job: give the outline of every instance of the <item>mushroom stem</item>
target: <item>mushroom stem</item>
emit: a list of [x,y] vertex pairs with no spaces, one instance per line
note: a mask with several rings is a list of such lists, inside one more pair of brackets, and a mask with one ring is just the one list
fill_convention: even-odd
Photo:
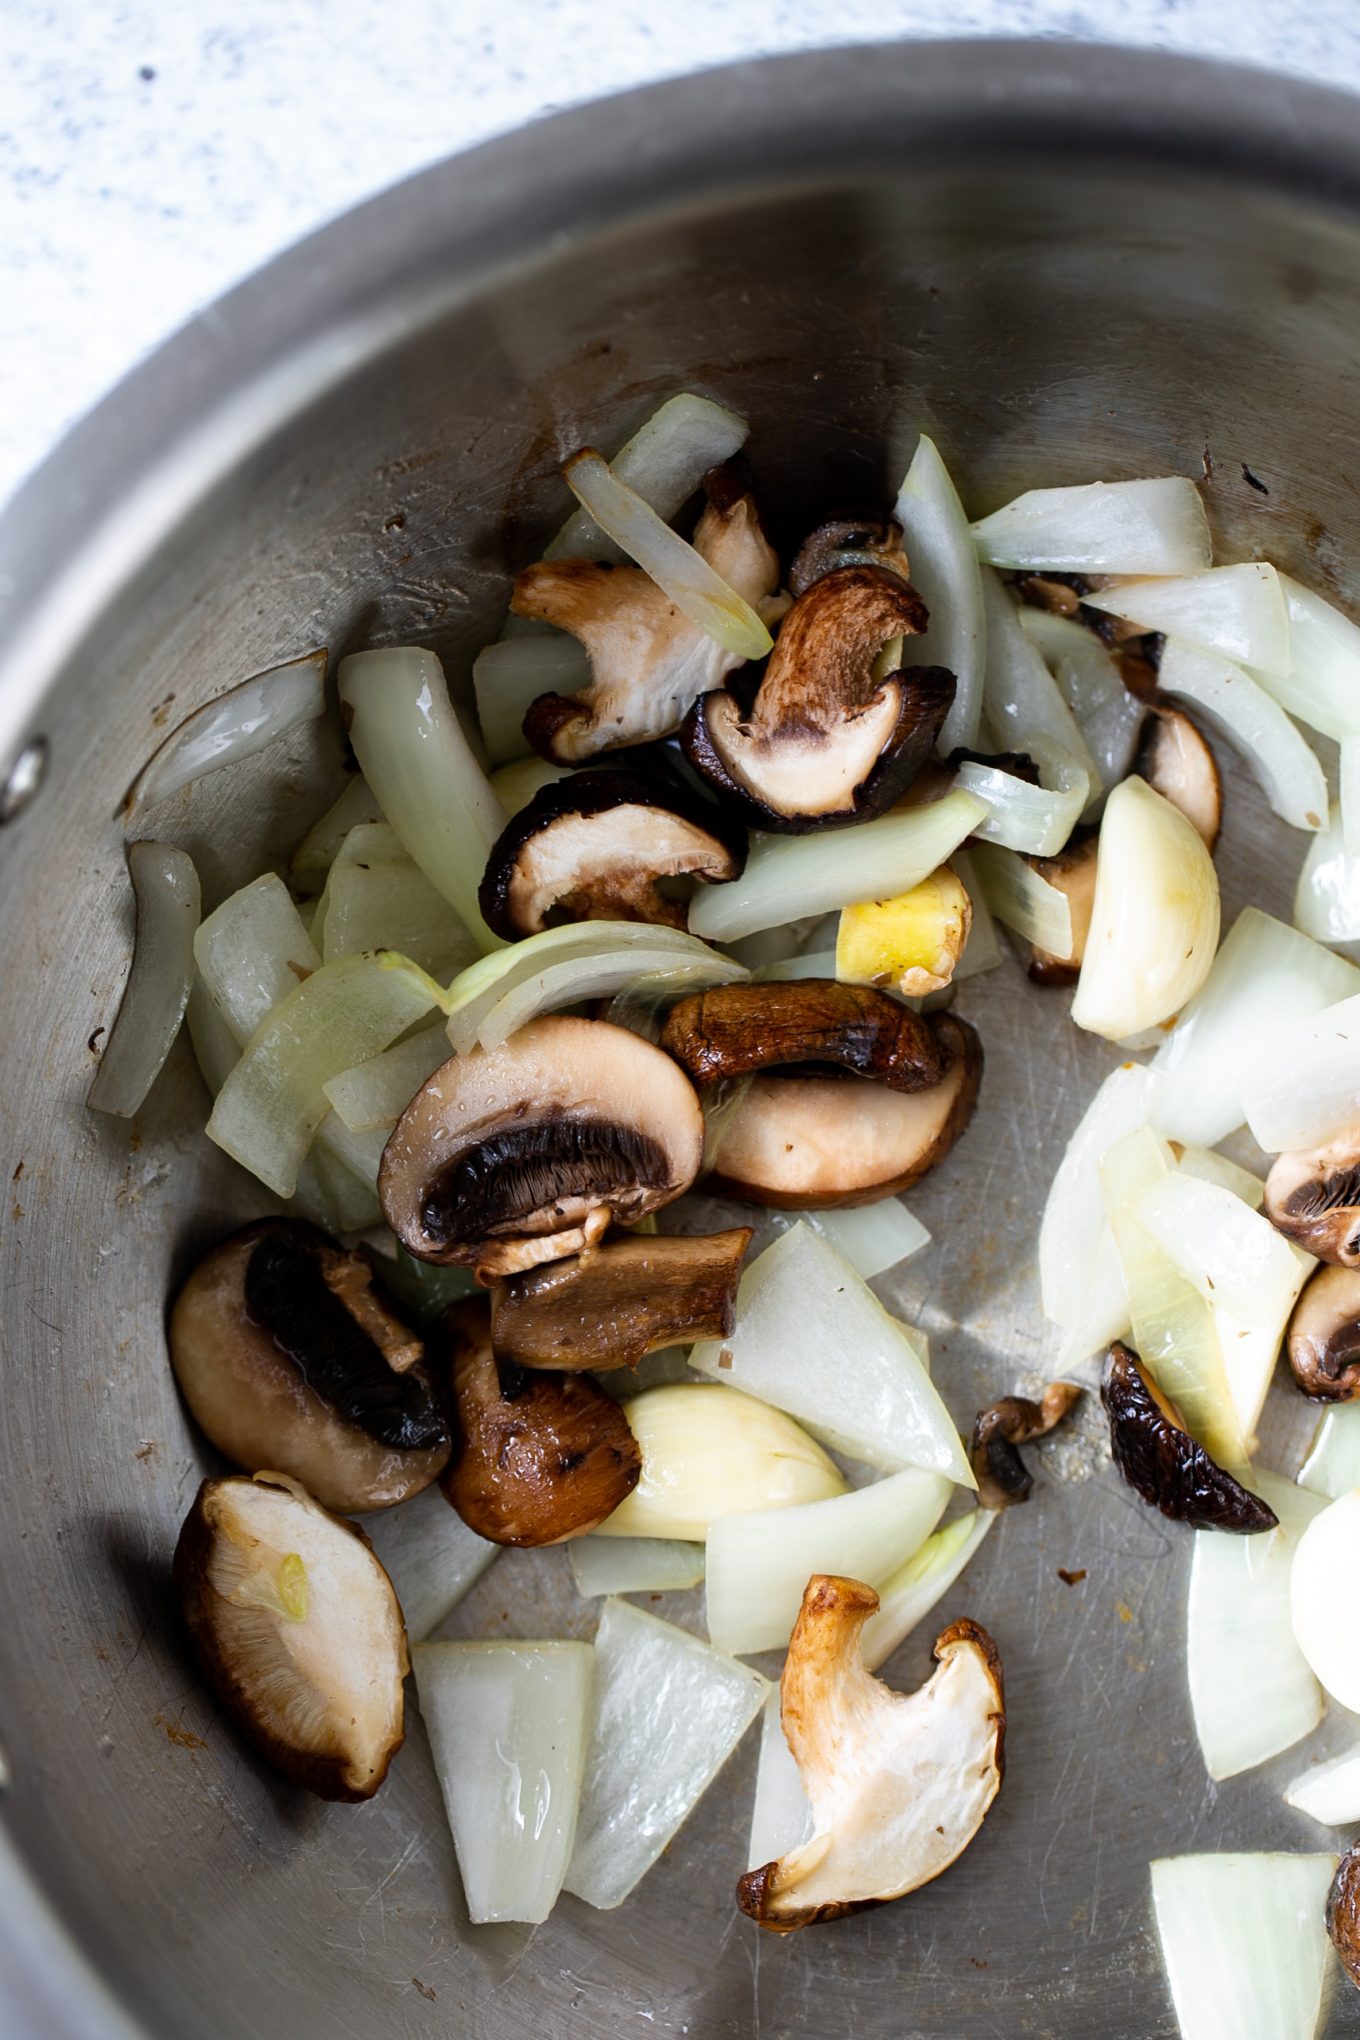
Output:
[[980,1506],[999,1510],[1028,1499],[1034,1482],[1016,1447],[1051,1432],[1079,1400],[1084,1390],[1074,1384],[1057,1380],[1045,1387],[1040,1403],[1024,1397],[1003,1397],[978,1414],[973,1431],[970,1460],[977,1479]]

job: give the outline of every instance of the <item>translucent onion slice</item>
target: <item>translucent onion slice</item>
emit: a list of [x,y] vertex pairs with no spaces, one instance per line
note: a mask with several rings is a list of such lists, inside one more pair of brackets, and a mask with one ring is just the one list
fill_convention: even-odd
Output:
[[492,772],[489,783],[508,815],[512,816],[528,804],[543,787],[553,784],[568,776],[570,768],[555,765],[539,757],[523,757]]
[[1339,741],[1360,732],[1360,628],[1323,598],[1281,573],[1279,580],[1289,618],[1290,658],[1287,670],[1262,671],[1258,677],[1285,709],[1312,728]]
[[1303,1283],[1317,1262],[1295,1246],[1231,1190],[1179,1170],[1147,1185],[1131,1204],[1132,1215],[1187,1280],[1191,1281],[1210,1304],[1221,1305],[1247,1327],[1281,1332]]
[[1339,747],[1338,777],[1343,849],[1349,859],[1360,858],[1360,737],[1350,736],[1342,740]]
[[128,847],[128,865],[135,902],[136,928],[131,965],[116,1017],[86,1098],[89,1108],[129,1119],[139,1110],[169,1054],[184,1017],[195,972],[193,943],[200,912],[199,880],[192,861],[184,851],[142,839]]
[[709,1636],[715,1645],[734,1654],[744,1655],[787,1646],[809,1578],[821,1573],[858,1579],[876,1588],[918,1551],[939,1521],[953,1489],[945,1476],[910,1469],[845,1495],[784,1510],[752,1512],[720,1518],[709,1530],[706,1552],[706,1605]]
[[1220,911],[1217,875],[1210,852],[1184,815],[1136,776],[1111,790],[1101,823],[1092,918],[1070,1018],[1079,1026],[1118,1042],[1171,1019],[1195,995],[1209,974],[1218,940]]
[[[711,470],[730,459],[743,446],[750,432],[745,418],[697,393],[683,392],[665,401],[609,461],[614,477],[646,502],[665,523],[671,523]],[[545,551],[545,559],[579,558],[614,561],[625,555],[583,507],[577,509]]]
[[801,1223],[823,1238],[866,1281],[885,1273],[930,1244],[931,1234],[897,1198],[886,1198],[877,1203],[854,1208],[804,1211],[795,1214],[769,1214],[779,1230]]
[[592,1713],[593,1653],[589,1644],[570,1642],[417,1644],[411,1654],[421,1709],[436,1764],[472,1923],[512,1920],[538,1924],[548,1917],[561,1889],[574,1842]]
[[617,1599],[606,1600],[595,1640],[596,1667],[595,1708],[575,1846],[565,1887],[591,1905],[607,1910],[619,1905],[654,1864],[729,1757],[770,1694],[767,1680],[693,1637]]
[[1293,1637],[1290,1614],[1290,1573],[1301,1538],[1322,1504],[1284,1479],[1256,1470],[1250,1484],[1279,1516],[1279,1528],[1261,1535],[1243,1536],[1224,1531],[1200,1530],[1194,1533],[1186,1633],[1186,1663],[1195,1728],[1209,1775],[1218,1782],[1265,1762],[1313,1731],[1324,1710],[1319,1687]]
[[1149,1236],[1134,1215],[1140,1194],[1170,1173],[1170,1159],[1154,1132],[1144,1127],[1125,1136],[1106,1152],[1099,1168],[1106,1209],[1120,1256],[1135,1348],[1164,1394],[1179,1406],[1189,1431],[1223,1467],[1238,1468],[1247,1460],[1247,1445],[1230,1389],[1212,1311],[1204,1299]]
[[829,949],[798,954],[761,965],[753,971],[753,976],[760,982],[782,982],[815,979],[837,979],[836,950]]
[[289,1210],[337,1237],[365,1231],[381,1222],[381,1210],[375,1191],[376,1170],[359,1177],[337,1154],[326,1137],[325,1129],[333,1124],[329,1115],[311,1148],[300,1164],[293,1198],[287,1202]]
[[396,1591],[411,1644],[423,1642],[442,1622],[488,1568],[502,1548],[479,1537],[463,1521],[435,1484],[397,1507],[365,1515],[363,1529]]
[[195,1057],[207,1088],[214,1099],[239,1057],[240,1043],[208,991],[201,975],[196,972],[187,1003],[185,1019]]
[[1322,1416],[1306,1459],[1298,1475],[1299,1484],[1312,1492],[1330,1499],[1336,1499],[1360,1486],[1360,1401],[1330,1406]]
[[265,873],[227,898],[200,926],[194,939],[194,953],[200,977],[239,1047],[243,1047],[270,1012],[322,963],[284,883],[274,873]]
[[1294,1488],[1295,1501],[1312,1513],[1294,1554],[1290,1583],[1290,1608],[1294,1638],[1317,1679],[1332,1698],[1353,1713],[1360,1712],[1360,1625],[1354,1588],[1354,1565],[1360,1546],[1360,1489],[1354,1489],[1323,1505],[1304,1489]]
[[349,1130],[359,1132],[392,1126],[423,1083],[449,1058],[449,1044],[443,1023],[435,1023],[375,1057],[346,1070],[326,1082],[323,1089],[331,1108]]
[[968,893],[972,911],[972,919],[965,945],[954,972],[954,982],[959,983],[999,966],[1002,961],[1002,949],[995,925],[971,851],[961,846],[951,856],[950,862]]
[[1075,717],[1043,659],[1020,624],[1017,606],[992,568],[981,571],[986,619],[986,656],[984,707],[985,722],[1000,749],[1029,752],[1042,764],[1034,747],[1035,739],[1046,739],[1087,774],[1088,792],[1100,785],[1095,765]]
[[588,448],[568,461],[562,471],[574,494],[604,532],[656,582],[689,621],[740,659],[762,659],[772,650],[773,639],[753,608],[633,490],[622,482],[598,453]]
[[1214,1150],[1194,1143],[1174,1143],[1173,1150],[1178,1172],[1182,1175],[1222,1187],[1247,1204],[1253,1212],[1259,1210],[1264,1199],[1265,1185],[1262,1178]]
[[1285,599],[1275,568],[1262,562],[1224,566],[1180,578],[1118,582],[1090,592],[1083,598],[1089,605],[1151,631],[1242,665],[1273,672],[1289,670],[1290,632]]
[[955,1426],[905,1328],[892,1318],[846,1261],[806,1226],[797,1225],[747,1265],[738,1289],[736,1329],[727,1339],[696,1344],[690,1358],[695,1369],[782,1409],[863,1462],[891,1472],[912,1466],[940,1473],[969,1488],[976,1485]]
[[986,622],[978,557],[960,499],[934,441],[922,434],[893,510],[903,533],[912,582],[925,601],[930,619],[926,633],[902,642],[901,664],[940,664],[955,675],[956,693],[939,738],[940,755],[947,756],[957,747],[976,747],[981,717],[986,650]]
[[691,1588],[704,1579],[705,1549],[702,1543],[658,1538],[601,1537],[589,1535],[572,1539],[567,1548],[576,1591],[585,1598],[640,1592],[676,1591]]
[[1285,1323],[1264,1327],[1251,1327],[1243,1324],[1221,1305],[1213,1305],[1214,1323],[1234,1408],[1248,1453],[1254,1456],[1259,1443],[1256,1433],[1280,1352]]
[[989,816],[988,804],[973,794],[959,789],[926,806],[897,810],[853,828],[796,837],[754,836],[743,877],[729,883],[702,888],[690,905],[689,926],[693,934],[721,944],[805,915],[821,915],[854,903],[896,896],[911,889],[948,858],[961,842]]
[[1206,514],[1196,486],[1183,476],[1030,490],[971,527],[980,558],[998,567],[1052,570],[1087,574],[1158,575],[1200,574],[1211,565],[1212,546]]
[[1040,1228],[1038,1258],[1042,1306],[1047,1318],[1072,1334],[1081,1348],[1072,1358],[1084,1358],[1129,1330],[1127,1298],[1101,1191],[1100,1164],[1108,1151],[1155,1115],[1156,1078],[1147,1066],[1125,1062],[1104,1080],[1071,1136],[1050,1187]]
[[1325,1901],[1338,1859],[1334,1855],[1244,1854],[1223,1853],[1164,1858],[1151,1863],[1152,1892],[1157,1928],[1182,2040],[1315,2040],[1332,1956],[1324,1924]]
[[449,904],[417,867],[403,857],[397,862],[338,861],[327,882],[322,935],[324,961],[379,948],[395,949],[442,981],[474,961],[480,953],[477,943]]
[[318,892],[347,835],[355,826],[382,821],[382,813],[377,801],[362,775],[356,773],[347,778],[344,789],[303,839],[290,861],[289,876],[295,890],[301,893]]
[[[505,1039],[510,1031],[503,1010],[511,1000],[512,1026],[522,1025],[536,1011],[544,1011],[545,984],[551,977],[550,994],[560,1005],[607,994],[599,987],[613,975],[617,992],[644,975],[662,972],[714,972],[709,982],[736,982],[750,974],[685,932],[628,922],[589,921],[548,929],[484,958],[461,973],[447,989],[448,1038],[455,1051],[463,1054],[479,1042],[488,1046]],[[581,990],[573,990],[567,971],[575,970]]]
[[1275,1034],[1269,1050],[1255,1056],[1242,1075],[1242,1106],[1252,1135],[1269,1154],[1300,1150],[1321,1144],[1355,1122],[1360,1106],[1360,993],[1305,1018],[1293,1021]]
[[884,1663],[950,1589],[972,1559],[998,1516],[996,1511],[978,1508],[934,1532],[914,1555],[885,1580],[880,1589],[880,1608],[869,1620],[862,1633],[862,1656],[867,1669],[874,1670]]
[[561,632],[537,632],[511,637],[486,647],[473,663],[472,673],[478,717],[487,755],[492,767],[523,758],[529,749],[521,726],[531,703],[544,693],[573,694],[588,683],[592,674],[589,659],[580,641]]
[[1125,776],[1132,764],[1146,708],[1126,688],[1110,651],[1094,631],[1073,618],[1024,605],[1017,613],[1026,636],[1041,654],[1079,726],[1094,761],[1101,785],[1112,785]]
[[1275,1059],[1275,1044],[1292,1023],[1360,991],[1360,971],[1296,930],[1251,906],[1242,911],[1225,939],[1202,989],[1182,1012],[1154,1062],[1162,1083],[1156,1114],[1158,1126],[1172,1139],[1213,1146],[1244,1122],[1242,1083],[1247,1070],[1258,1060]]
[[1059,958],[1071,957],[1073,946],[1070,900],[1064,892],[1050,884],[1017,853],[997,845],[979,842],[973,853],[983,895],[993,915],[1023,939]]
[[1324,1763],[1308,1767],[1291,1782],[1284,1795],[1285,1802],[1325,1825],[1348,1826],[1360,1823],[1360,1747],[1355,1747]]
[[432,653],[416,648],[398,648],[352,655],[339,664],[339,689],[350,740],[366,779],[407,852],[485,950],[499,946],[481,919],[476,894],[490,848],[505,826],[506,816],[489,786],[450,703],[440,662]]
[[780,1691],[776,1688],[769,1696],[763,1708],[760,1746],[748,1852],[748,1867],[754,1869],[773,1861],[810,1838],[813,1830],[813,1813],[782,1727]]
[[1030,735],[1026,749],[1039,767],[1040,781],[1037,786],[1001,768],[965,760],[956,770],[955,785],[985,800],[989,811],[974,833],[978,841],[1041,856],[1054,855],[1064,847],[1097,782],[1078,758],[1044,736]]
[[159,746],[130,788],[125,805],[126,820],[131,824],[147,809],[212,771],[255,754],[304,723],[320,716],[324,711],[327,653],[323,648],[255,675],[203,705],[179,724]]
[[1294,828],[1312,832],[1323,828],[1328,811],[1326,783],[1321,764],[1301,733],[1266,689],[1227,657],[1168,638],[1158,672],[1160,689],[1194,705],[1240,751],[1276,813]]
[[338,959],[310,975],[262,1022],[218,1096],[207,1127],[209,1136],[281,1197],[293,1195],[299,1166],[328,1110],[323,1086],[331,1077],[380,1052],[430,1012],[439,988],[406,961],[383,954]]

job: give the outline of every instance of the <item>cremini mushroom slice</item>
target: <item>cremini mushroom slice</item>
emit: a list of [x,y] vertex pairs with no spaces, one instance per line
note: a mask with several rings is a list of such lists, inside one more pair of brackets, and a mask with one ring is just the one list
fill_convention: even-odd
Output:
[[1079,826],[1063,850],[1050,857],[1026,856],[1023,861],[1049,884],[1065,895],[1069,903],[1073,943],[1071,955],[1064,959],[1031,944],[1027,974],[1033,983],[1051,987],[1072,987],[1077,981],[1090,925],[1095,891],[1098,842],[1098,830]]
[[739,1909],[768,1929],[784,1933],[904,1896],[946,1871],[974,1838],[1003,1781],[1005,1710],[1000,1655],[988,1632],[970,1620],[958,1620],[939,1634],[932,1649],[938,1669],[913,1695],[895,1693],[863,1667],[860,1632],[880,1603],[874,1589],[854,1580],[818,1574],[808,1582],[780,1681],[783,1730],[812,1809],[813,1833],[801,1846],[743,1876],[737,1887]]
[[730,691],[714,691],[701,696],[686,719],[681,739],[691,764],[751,827],[794,833],[845,824],[879,813],[899,798],[919,769],[930,759],[955,693],[954,675],[939,667],[917,666],[874,679],[874,659],[890,640],[925,630],[926,606],[902,576],[882,566],[841,567],[812,582],[787,613],[748,714]]
[[1039,1402],[1023,1397],[1002,1397],[977,1416],[971,1442],[970,1461],[977,1480],[980,1505],[997,1511],[1027,1500],[1034,1482],[1017,1449],[1022,1444],[1050,1433],[1066,1416],[1084,1392],[1077,1385],[1059,1380],[1047,1385]]
[[677,1063],[629,1030],[598,1020],[549,1016],[525,1025],[500,1046],[451,1057],[425,1082],[400,1118],[384,1150],[378,1188],[385,1219],[410,1253],[423,1260],[472,1266],[487,1280],[581,1252],[612,1220],[633,1221],[679,1197],[695,1179],[703,1153],[703,1119],[697,1096]]
[[937,1014],[928,1021],[942,1060],[942,1075],[929,1088],[912,1092],[893,1089],[885,1082],[837,1073],[759,1074],[750,1083],[722,1133],[709,1178],[712,1187],[766,1206],[801,1209],[867,1204],[906,1189],[944,1158],[969,1121],[977,1096],[984,1061],[977,1031],[953,1014]]
[[683,997],[670,1008],[659,1041],[699,1088],[781,1066],[829,1065],[878,1080],[901,1092],[923,1091],[940,1080],[944,1061],[930,1022],[876,988],[811,978],[779,982],[730,984]]
[[449,1387],[457,1434],[453,1454],[440,1483],[446,1498],[475,1533],[498,1544],[532,1547],[554,1544],[592,1530],[616,1509],[641,1478],[642,1456],[620,1404],[586,1375],[561,1372],[547,1373],[497,1363],[492,1350],[489,1301],[471,1298],[447,1310],[441,1323],[449,1343]]
[[1154,704],[1142,727],[1138,747],[1131,769],[1186,816],[1211,851],[1217,842],[1222,820],[1222,782],[1214,754],[1195,721],[1183,710]]
[[544,787],[513,817],[492,848],[479,892],[482,915],[492,930],[511,942],[540,931],[555,922],[600,919],[639,921],[679,928],[686,926],[688,901],[662,890],[663,882],[687,876],[706,882],[726,882],[741,875],[746,856],[745,833],[710,804],[676,788],[661,788],[633,772],[614,768],[582,771]]
[[1141,1498],[1170,1518],[1200,1529],[1217,1529],[1252,1535],[1275,1528],[1279,1519],[1267,1505],[1219,1466],[1188,1432],[1176,1407],[1160,1393],[1136,1354],[1121,1342],[1112,1343],[1101,1378],[1101,1396],[1109,1421],[1112,1460],[1122,1476]]
[[789,569],[788,588],[796,599],[817,581],[843,568],[863,565],[883,568],[898,574],[905,582],[909,577],[909,561],[902,547],[903,529],[891,520],[833,520],[815,529],[804,542]]
[[1360,1394],[1360,1268],[1327,1266],[1318,1269],[1306,1283],[1290,1318],[1286,1334],[1286,1350],[1295,1381],[1304,1393],[1315,1399],[1337,1402],[1355,1400]]
[[1315,1149],[1279,1155],[1268,1172],[1262,1209],[1271,1223],[1288,1238],[1324,1262],[1347,1268],[1360,1268],[1360,1127],[1360,1123]]
[[[697,697],[716,687],[742,660],[690,622],[641,568],[577,560],[540,561],[518,574],[511,606],[515,614],[553,624],[577,637],[590,656],[592,683],[570,698],[552,693],[538,697],[524,718],[524,734],[535,750],[558,764],[580,763],[601,752],[663,738],[677,731]],[[763,534],[754,500],[728,469],[717,469],[705,481],[708,504],[692,537],[695,550],[740,597],[757,609],[778,587],[778,559]]]
[[321,1508],[300,1485],[280,1474],[205,1480],[180,1532],[173,1563],[173,1585],[204,1676],[231,1719],[279,1772],[326,1799],[356,1801],[374,1795],[403,1739],[403,1679],[409,1667],[405,1629],[393,1587],[362,1532]]
[[1353,1985],[1360,1989],[1360,1845],[1353,1845],[1341,1859],[1329,1890],[1325,1908],[1325,1927],[1344,1971]]
[[492,1304],[492,1336],[497,1359],[526,1368],[608,1370],[635,1365],[648,1354],[677,1343],[726,1336],[733,1330],[736,1285],[752,1229],[741,1227],[711,1236],[667,1236],[608,1239],[581,1255],[515,1276],[495,1288]]
[[268,1465],[301,1481],[326,1508],[352,1512],[383,1508],[416,1495],[436,1477],[449,1456],[450,1432],[424,1372],[422,1344],[375,1278],[372,1260],[364,1249],[345,1250],[320,1229],[299,1219],[272,1218],[251,1225],[208,1251],[175,1298],[169,1325],[170,1357],[184,1398],[203,1431],[227,1458],[249,1473]]

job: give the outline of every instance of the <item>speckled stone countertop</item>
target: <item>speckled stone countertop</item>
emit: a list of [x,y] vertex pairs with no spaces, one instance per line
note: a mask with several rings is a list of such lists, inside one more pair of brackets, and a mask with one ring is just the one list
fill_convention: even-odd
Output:
[[322,221],[422,165],[552,108],[667,75],[758,53],[893,36],[1042,34],[1116,40],[1246,60],[1360,89],[1360,9],[1353,0],[1096,0],[954,0],[949,8],[916,0],[450,0],[268,0],[183,0],[178,9],[101,0],[0,0],[0,350],[6,399],[0,410],[0,500],[5,497],[68,424],[160,339],[236,280]]

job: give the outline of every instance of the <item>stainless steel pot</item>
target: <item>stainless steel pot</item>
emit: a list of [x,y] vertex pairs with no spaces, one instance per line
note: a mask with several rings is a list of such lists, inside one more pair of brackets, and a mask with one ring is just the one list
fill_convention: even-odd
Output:
[[[1026,484],[1202,468],[1219,533],[1348,598],[1359,594],[1360,125],[1355,101],[1255,73],[1063,44],[961,43],[841,51],[729,69],[570,113],[423,174],[314,237],[208,311],[117,390],[63,445],[0,521],[0,760],[24,756],[6,797],[0,1057],[10,1207],[3,1226],[4,1463],[0,1714],[8,1771],[0,1910],[7,2034],[352,2035],[677,2035],[1151,2035],[1175,2031],[1147,1914],[1147,1858],[1192,1847],[1319,1847],[1322,1837],[1278,1799],[1293,1757],[1216,1791],[1203,1780],[1179,1659],[1187,1541],[1121,1491],[1097,1453],[1075,1449],[995,1535],[955,1600],[999,1635],[1011,1700],[1008,1784],[979,1843],[947,1877],[906,1904],[774,1944],[735,1916],[753,1752],[745,1750],[632,1902],[611,1916],[568,1902],[533,1938],[468,1930],[419,1726],[383,1794],[366,1809],[322,1807],[263,1773],[212,1710],[189,1669],[166,1589],[167,1556],[206,1457],[178,1407],[163,1354],[163,1298],[192,1249],[260,1201],[192,1130],[204,1109],[186,1054],[177,1054],[132,1135],[83,1112],[94,1032],[111,1022],[129,949],[129,908],[115,804],[163,724],[239,676],[314,643],[430,642],[456,677],[499,622],[509,570],[563,512],[555,461],[582,440],[614,442],[663,390],[701,386],[750,412],[753,461],[783,529],[826,503],[883,504],[921,426],[935,434],[979,508]],[[1040,1357],[1031,1257],[1039,1199],[1082,1098],[1109,1059],[1005,969],[972,994],[990,1053],[984,1111],[941,1180],[912,1200],[937,1236],[894,1293],[938,1332],[939,1376],[961,1419]],[[295,840],[336,761],[305,747],[220,776],[153,819],[199,856],[208,900]],[[463,1624],[588,1634],[560,1554],[502,1559]],[[1249,895],[1285,911],[1301,849],[1237,783],[1222,866],[1229,910]],[[1265,1455],[1286,1466],[1300,1422],[1282,1402]],[[916,1642],[896,1667],[907,1683],[925,1664]],[[1360,2033],[1353,1997],[1328,2031]]]

